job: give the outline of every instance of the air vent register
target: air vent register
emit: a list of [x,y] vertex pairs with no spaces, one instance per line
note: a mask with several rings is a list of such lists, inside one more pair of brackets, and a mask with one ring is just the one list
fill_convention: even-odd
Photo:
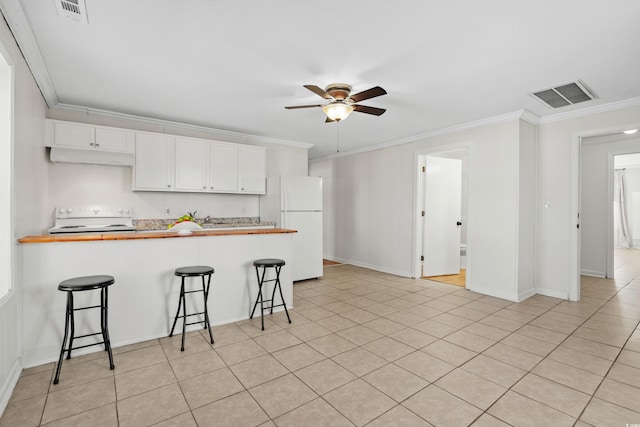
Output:
[[531,95],[543,102],[548,106],[552,108],[558,108],[583,102],[591,100],[595,98],[592,92],[580,81],[575,82],[544,90],[532,93]]

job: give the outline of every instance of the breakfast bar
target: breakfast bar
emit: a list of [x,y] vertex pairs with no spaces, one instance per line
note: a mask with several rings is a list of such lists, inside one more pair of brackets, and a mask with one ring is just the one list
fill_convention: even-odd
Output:
[[[105,274],[114,276],[115,282],[109,292],[109,328],[113,347],[131,344],[168,335],[177,307],[180,284],[174,273],[175,268],[186,265],[210,265],[215,267],[208,304],[211,324],[218,325],[248,319],[258,289],[253,261],[262,258],[278,258],[286,261],[280,277],[286,305],[293,308],[293,292],[290,266],[292,257],[292,237],[296,231],[272,228],[241,230],[204,230],[183,234],[172,232],[147,232],[27,236],[18,240],[23,307],[23,366],[28,367],[56,360],[64,330],[65,298],[57,289],[58,283],[71,277]],[[89,313],[80,313],[77,321],[78,335],[88,332],[82,330],[84,324],[94,324],[94,319],[83,320]],[[87,299],[78,303],[96,304],[88,294]]]

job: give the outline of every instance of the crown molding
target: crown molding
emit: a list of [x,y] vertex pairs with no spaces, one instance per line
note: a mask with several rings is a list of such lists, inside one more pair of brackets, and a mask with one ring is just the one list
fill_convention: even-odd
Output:
[[93,108],[85,107],[69,104],[58,103],[50,110],[76,112],[91,115],[119,119],[137,123],[142,123],[177,128],[209,132],[221,137],[227,137],[234,140],[241,139],[248,143],[267,143],[288,146],[298,148],[309,149],[315,145],[311,144],[292,141],[254,135],[218,129],[204,126],[148,117]]
[[19,49],[24,57],[27,64],[42,94],[45,101],[50,108],[58,104],[58,99],[47,69],[25,13],[19,0],[0,0],[0,8],[15,39]]
[[394,140],[340,153],[336,153],[311,159],[308,161],[312,163],[377,150],[415,142],[434,137],[491,125],[498,124],[520,119],[524,120],[533,124],[538,124],[539,117],[526,109],[500,115],[469,122],[415,135]]
[[595,114],[608,112],[626,108],[628,108],[640,106],[640,97],[637,97],[588,107],[577,110],[569,111],[540,117],[539,124],[547,124],[582,117]]

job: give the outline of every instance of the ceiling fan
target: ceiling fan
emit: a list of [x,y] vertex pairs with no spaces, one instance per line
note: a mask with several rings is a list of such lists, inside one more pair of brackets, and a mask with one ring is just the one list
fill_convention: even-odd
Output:
[[293,106],[287,106],[286,109],[293,109],[321,107],[327,116],[326,122],[341,121],[348,117],[350,113],[354,111],[379,116],[383,114],[386,110],[381,108],[359,105],[357,103],[364,100],[387,94],[385,90],[378,86],[372,88],[350,96],[351,89],[350,85],[340,83],[338,84],[329,84],[324,90],[317,86],[313,85],[304,85],[304,87],[325,99],[331,100],[328,104],[324,104]]

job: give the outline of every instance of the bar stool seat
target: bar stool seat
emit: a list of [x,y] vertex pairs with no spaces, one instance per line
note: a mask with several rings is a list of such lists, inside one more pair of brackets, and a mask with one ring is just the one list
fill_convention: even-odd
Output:
[[[180,291],[179,306],[169,336],[173,336],[174,330],[178,319],[183,318],[182,332],[181,351],[184,351],[186,326],[188,325],[204,323],[204,329],[208,329],[211,344],[214,344],[208,313],[207,301],[210,288],[211,278],[215,271],[212,266],[186,266],[175,269],[175,276],[181,277],[181,287]],[[203,291],[203,297],[204,307],[202,312],[186,314],[186,294]],[[202,277],[202,289],[189,291],[185,291],[185,277]],[[188,316],[204,315],[203,320],[191,322],[186,321]],[[208,279],[205,286],[205,277],[208,277]],[[183,315],[179,315],[181,307]]]
[[[283,295],[281,287],[280,276],[281,269],[285,264],[285,260],[274,258],[257,259],[252,263],[256,270],[257,279],[259,288],[257,297],[251,313],[250,318],[253,318],[258,302],[260,302],[261,308],[261,326],[264,331],[264,310],[270,310],[270,314],[273,314],[273,308],[283,306],[289,323],[291,323],[291,321]],[[275,282],[271,299],[264,301],[263,294],[264,285],[269,282]],[[266,272],[268,268],[274,268],[276,276],[274,279],[265,280]],[[274,305],[274,301],[276,290],[278,290],[281,298],[282,303],[280,304]],[[270,303],[270,305],[266,307],[264,305],[265,302]],[[262,274],[260,274],[259,268],[262,268]]]
[[[104,344],[109,357],[110,369],[114,370],[113,358],[108,328],[108,287],[115,283],[114,277],[109,275],[95,275],[89,276],[77,277],[65,280],[58,285],[58,290],[62,291],[67,293],[67,298],[65,320],[65,328],[64,335],[55,376],[53,384],[58,384],[64,354],[67,350],[67,359],[71,359],[71,351],[77,349],[83,348],[95,345]],[[101,314],[101,331],[75,337],[75,323],[74,312],[91,308],[100,308]],[[99,305],[76,308],[74,306],[73,292],[96,290],[101,289],[101,301]],[[73,347],[73,343],[74,339],[80,339],[96,335],[101,335],[103,341],[80,346]],[[68,348],[66,345],[68,336],[69,338]]]

